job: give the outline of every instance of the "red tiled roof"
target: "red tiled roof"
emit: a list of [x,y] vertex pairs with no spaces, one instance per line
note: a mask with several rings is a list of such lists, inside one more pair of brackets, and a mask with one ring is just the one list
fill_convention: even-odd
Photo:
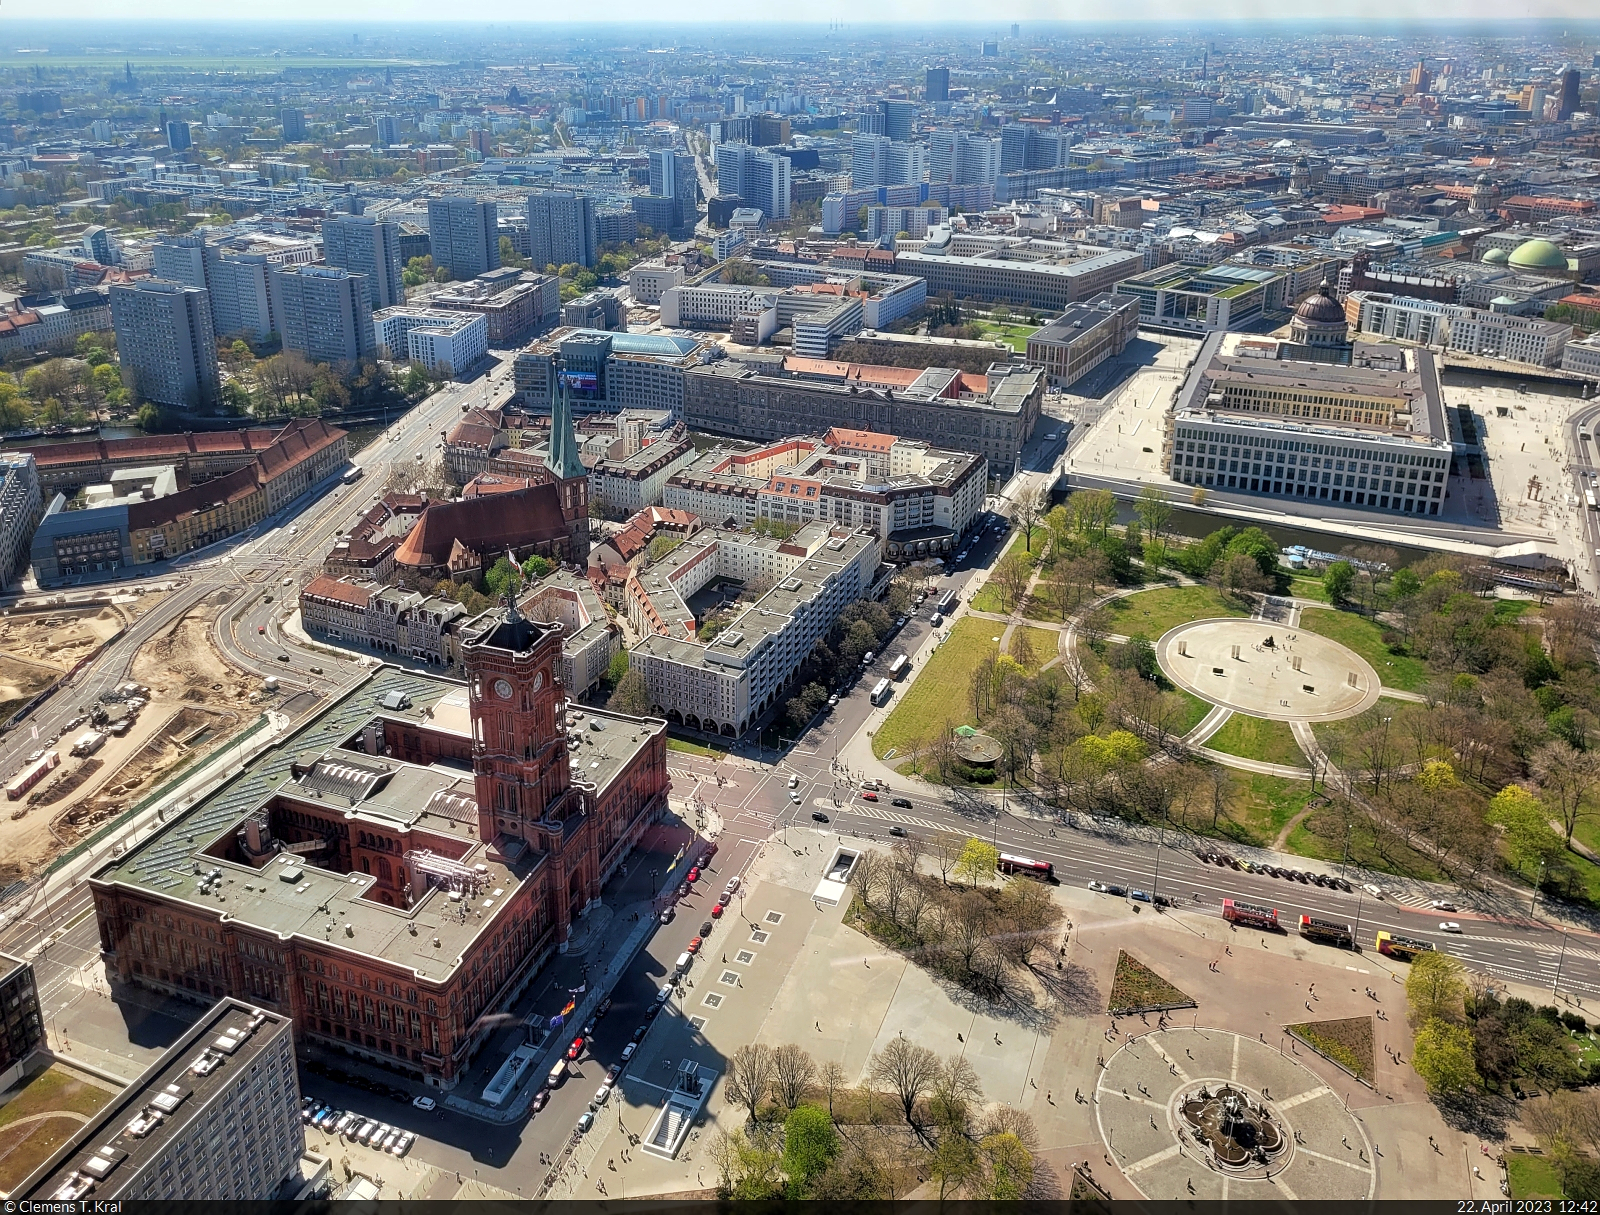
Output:
[[323,598],[363,608],[367,607],[374,589],[368,585],[359,585],[325,575],[319,575],[303,588],[302,595]]
[[526,547],[531,544],[563,538],[568,533],[556,486],[549,483],[507,493],[431,504],[413,528],[396,556],[397,564],[417,568],[445,566],[455,541],[479,553]]

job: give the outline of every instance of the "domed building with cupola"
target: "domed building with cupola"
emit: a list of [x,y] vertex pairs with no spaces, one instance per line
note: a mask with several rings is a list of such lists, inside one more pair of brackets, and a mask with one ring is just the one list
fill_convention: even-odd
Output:
[[1324,278],[1317,291],[1298,304],[1290,325],[1288,341],[1283,344],[1281,358],[1330,363],[1348,363],[1352,354],[1348,323],[1344,308],[1334,296],[1330,282]]

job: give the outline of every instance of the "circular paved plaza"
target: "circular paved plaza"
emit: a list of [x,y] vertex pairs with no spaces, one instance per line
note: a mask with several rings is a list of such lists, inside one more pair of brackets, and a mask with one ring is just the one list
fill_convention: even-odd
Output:
[[1171,629],[1156,642],[1157,663],[1172,683],[1212,703],[1259,717],[1278,720],[1327,721],[1349,717],[1375,704],[1380,694],[1380,679],[1367,661],[1344,645],[1301,628],[1251,619],[1221,618],[1195,621]]
[[[1333,1089],[1289,1053],[1224,1030],[1183,1028],[1146,1033],[1128,1041],[1107,1061],[1095,1093],[1099,1133],[1116,1165],[1144,1197],[1155,1200],[1253,1200],[1306,1198],[1330,1201],[1364,1201],[1376,1197],[1377,1181],[1373,1150],[1359,1122],[1345,1109],[1346,1089]],[[1281,1138],[1282,1146],[1265,1163],[1225,1165],[1184,1114],[1204,1093],[1213,1097],[1225,1090],[1243,1101]]]

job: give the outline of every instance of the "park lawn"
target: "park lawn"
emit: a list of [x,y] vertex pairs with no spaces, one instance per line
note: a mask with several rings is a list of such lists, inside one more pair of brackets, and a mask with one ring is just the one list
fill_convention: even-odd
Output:
[[1264,719],[1235,712],[1207,742],[1206,746],[1227,754],[1269,763],[1302,766],[1307,763],[1288,723]]
[[[1400,844],[1391,844],[1387,852],[1381,855],[1374,849],[1372,835],[1358,826],[1349,836],[1349,864],[1372,871],[1430,881],[1444,880],[1446,876],[1431,860],[1415,850]],[[1345,837],[1337,815],[1315,811],[1297,825],[1287,839],[1287,849],[1292,854],[1339,864],[1344,860]]]
[[1018,353],[1026,353],[1027,338],[1036,332],[1040,326],[1010,323],[1001,323],[986,319],[977,321],[982,327],[982,340],[1004,341]]
[[1062,623],[1062,616],[1056,602],[1055,591],[1049,583],[1041,581],[1027,598],[1023,608],[1023,615],[1028,619],[1053,623]]
[[667,748],[671,750],[707,756],[720,759],[726,755],[726,751],[713,748],[694,742],[669,736],[667,742]]
[[1217,821],[1217,833],[1236,841],[1261,847],[1270,847],[1286,823],[1302,810],[1312,795],[1310,782],[1229,769],[1223,816]]
[[1515,1153],[1507,1155],[1506,1159],[1510,1194],[1513,1199],[1561,1199],[1564,1194],[1559,1172],[1553,1161],[1548,1158]]
[[1034,653],[1034,662],[1026,668],[1029,674],[1035,674],[1042,667],[1057,657],[1059,653],[1059,634],[1054,630],[1023,626],[1018,626],[1026,628],[1028,641]]
[[1329,603],[1327,593],[1320,579],[1298,576],[1290,576],[1287,594],[1293,597],[1315,601],[1321,603]]
[[1210,703],[1182,689],[1174,689],[1174,694],[1182,697],[1187,706],[1187,713],[1173,728],[1180,737],[1184,736],[1197,727],[1214,706]]
[[[996,558],[991,569],[998,567],[1001,561],[1014,554],[1019,555],[1031,565],[1036,565],[1040,549],[1043,545],[1045,533],[1043,528],[1034,528],[1034,547],[1031,553],[1026,549],[1026,533],[1019,529],[1000,556]],[[1009,611],[1002,603],[999,586],[991,577],[970,601],[971,608],[976,611],[1005,614]]]
[[[1379,700],[1377,709],[1367,711],[1389,717],[1391,736],[1404,754],[1406,762],[1414,762],[1412,718],[1434,712],[1429,706],[1423,703],[1386,698]],[[1358,730],[1359,723],[1370,719],[1363,715],[1356,718],[1333,722],[1312,723],[1312,731],[1322,748],[1331,753],[1337,750],[1336,741],[1342,733],[1348,738]],[[1343,767],[1359,769],[1360,759],[1346,755]],[[1442,753],[1439,758],[1451,758]]]
[[1000,633],[1003,626],[996,622],[969,617],[960,618],[911,683],[897,696],[895,706],[873,737],[873,754],[881,759],[891,747],[899,754],[908,753],[915,745],[948,720],[953,726],[968,722],[971,715],[969,689],[973,673],[983,659],[998,649],[992,638]]
[[1249,614],[1247,609],[1228,599],[1215,589],[1203,586],[1178,586],[1159,588],[1112,600],[1109,605],[1111,613],[1111,631],[1129,636],[1141,633],[1152,642],[1174,627],[1194,620],[1228,616],[1241,617]]
[[973,611],[1006,614],[1006,609],[1002,601],[999,586],[995,581],[990,580],[971,598],[969,606]]
[[1428,671],[1425,663],[1413,657],[1391,653],[1382,640],[1383,626],[1370,618],[1352,612],[1336,610],[1312,610],[1303,614],[1300,623],[1303,629],[1331,639],[1344,645],[1364,658],[1373,666],[1383,684],[1405,691],[1418,691],[1426,682]]

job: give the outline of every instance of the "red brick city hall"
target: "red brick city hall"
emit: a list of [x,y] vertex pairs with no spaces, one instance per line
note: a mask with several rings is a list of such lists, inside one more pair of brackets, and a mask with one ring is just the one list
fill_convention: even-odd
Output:
[[591,710],[582,728],[567,729],[559,670],[561,626],[522,619],[501,609],[469,625],[462,650],[468,683],[388,667],[270,750],[238,776],[90,877],[107,973],[117,981],[206,1002],[229,995],[292,1015],[299,1040],[340,1048],[451,1088],[489,1030],[488,1015],[505,1010],[598,898],[604,884],[667,806],[665,722]]

